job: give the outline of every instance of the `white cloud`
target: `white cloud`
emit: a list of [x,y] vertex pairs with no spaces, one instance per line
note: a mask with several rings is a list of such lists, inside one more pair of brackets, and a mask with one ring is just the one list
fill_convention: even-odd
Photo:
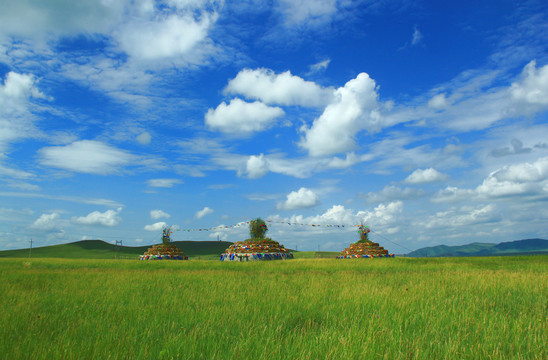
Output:
[[108,30],[112,22],[116,21],[122,10],[123,1],[88,1],[80,3],[69,0],[60,0],[53,2],[29,1],[0,1],[0,32],[11,35],[39,37],[51,34],[60,35],[67,35],[77,33],[86,33],[91,34]]
[[396,201],[386,204],[380,204],[372,210],[358,211],[354,213],[351,209],[347,209],[342,205],[335,205],[322,214],[305,218],[301,215],[295,215],[290,218],[284,218],[284,221],[295,223],[320,224],[323,225],[359,225],[363,223],[375,227],[385,227],[396,223],[397,215],[402,212],[403,204],[401,201]]
[[165,228],[167,228],[167,223],[163,222],[158,222],[150,225],[146,225],[144,226],[144,230],[151,231],[159,231]]
[[196,211],[195,217],[196,219],[200,219],[214,212],[214,210],[209,208],[210,207],[204,207],[203,209],[197,212]]
[[489,177],[495,178],[499,181],[528,182],[536,182],[546,180],[548,177],[548,157],[539,158],[539,159],[533,163],[523,163],[506,166],[490,174]]
[[329,22],[336,12],[337,10],[337,0],[279,0],[279,11],[284,15],[287,25],[296,25],[303,24],[318,26],[327,22]]
[[161,210],[157,209],[158,210],[152,210],[150,211],[150,215],[152,219],[166,218],[170,218],[170,214],[167,213]]
[[244,174],[249,178],[254,179],[259,178],[265,175],[269,170],[269,161],[265,158],[263,154],[258,155],[260,156],[251,155],[246,162]]
[[3,83],[0,83],[0,160],[3,151],[5,151],[11,142],[26,138],[39,136],[40,132],[35,128],[33,123],[35,116],[31,111],[31,99],[48,99],[37,87],[37,81],[33,75],[29,74],[21,74],[14,72],[8,72],[5,77]]
[[214,232],[210,232],[209,237],[210,238],[217,240],[218,239],[221,241],[225,241],[228,239],[228,235],[226,232],[220,231],[216,231]]
[[151,140],[151,134],[145,131],[146,132],[142,132],[141,134],[136,137],[136,141],[141,144],[143,145],[147,145],[150,144]]
[[412,184],[420,184],[429,183],[447,180],[448,176],[445,174],[443,174],[432,168],[426,169],[417,169],[404,180],[404,182]]
[[510,90],[513,100],[517,103],[520,110],[527,114],[537,111],[548,106],[548,64],[538,69],[536,67],[536,61],[533,60],[528,64],[525,67],[522,73],[522,77],[521,82],[516,82],[512,84]]
[[449,186],[441,190],[434,196],[430,199],[434,202],[456,202],[461,201],[470,200],[474,198],[476,194],[474,190],[468,189],[462,189],[453,186]]
[[36,193],[30,193],[26,192],[22,193],[12,192],[0,192],[0,196],[10,197],[31,198],[36,198],[52,200],[60,201],[64,201],[94,205],[106,206],[109,207],[120,207],[124,205],[112,200],[106,199],[102,199],[84,198],[69,196],[58,196]]
[[473,199],[483,200],[484,199],[493,199],[514,196],[548,197],[548,157],[543,157],[532,163],[522,163],[505,166],[491,173],[474,189],[460,189],[456,187],[448,187],[444,190],[440,190],[431,200],[436,202],[463,201]]
[[238,135],[245,136],[251,133],[264,130],[274,125],[276,119],[286,114],[280,107],[271,107],[257,101],[252,103],[245,102],[235,97],[229,104],[222,102],[215,110],[209,109],[205,116],[205,122],[211,129],[218,130],[222,132],[238,136]]
[[122,208],[118,208],[117,210],[108,210],[102,213],[98,211],[91,212],[87,216],[83,217],[74,217],[70,220],[75,224],[88,225],[99,225],[112,227],[118,225],[122,219],[118,215],[122,210]]
[[297,191],[293,191],[287,195],[286,201],[277,204],[277,209],[282,210],[294,210],[303,208],[314,207],[320,203],[320,198],[316,193],[309,189],[302,187]]
[[411,44],[414,46],[419,44],[422,40],[423,36],[416,26],[415,25],[414,31],[412,36],[412,40]]
[[56,212],[52,212],[54,213],[46,214],[42,214],[36,221],[35,219],[34,223],[30,226],[35,229],[47,231],[50,230],[57,230],[59,225],[59,221],[58,221],[60,214]]
[[537,69],[535,61],[531,61],[523,70],[521,77],[509,86],[500,86],[501,71],[465,71],[448,83],[433,90],[433,94],[427,102],[422,96],[412,103],[397,106],[390,112],[385,113],[383,125],[392,125],[412,121],[428,125],[432,123],[437,126],[459,131],[483,130],[502,120],[529,115],[545,110],[548,106],[548,64]]
[[459,209],[453,209],[443,212],[439,212],[429,218],[423,225],[427,228],[439,228],[454,227],[458,228],[477,224],[486,223],[494,220],[496,216],[494,212],[496,208],[494,205],[491,204],[475,208],[466,206]]
[[147,184],[149,187],[153,187],[170,188],[177,184],[181,184],[181,180],[177,179],[169,178],[165,178],[167,179],[153,179],[147,180]]
[[139,59],[152,60],[182,56],[193,56],[192,52],[199,52],[203,51],[203,47],[196,47],[206,40],[209,31],[217,16],[213,14],[202,13],[201,17],[198,21],[190,14],[182,15],[174,14],[166,17],[150,18],[143,17],[134,19],[114,33],[119,43],[122,50],[131,56]]
[[36,80],[34,76],[30,74],[21,74],[14,72],[8,72],[5,78],[3,86],[0,86],[0,99],[2,106],[9,106],[8,102],[24,100],[30,98],[39,98],[46,99],[47,97],[35,86]]
[[156,60],[169,59],[176,63],[184,60],[196,63],[215,50],[207,36],[218,16],[217,11],[222,5],[222,1],[164,1],[157,4],[150,0],[134,1],[87,1],[81,4],[68,0],[60,0],[53,2],[43,2],[29,1],[0,3],[0,33],[39,40],[50,37],[74,36],[81,34],[92,37],[98,34],[110,39],[115,50],[123,51],[133,59],[140,60]]
[[476,193],[481,196],[494,197],[518,195],[530,195],[541,194],[548,195],[546,192],[546,186],[548,183],[548,157],[538,159],[533,163],[523,163],[505,166],[498,170],[491,173],[476,189]]
[[256,99],[268,104],[274,104],[286,106],[298,105],[299,106],[323,107],[333,98],[333,89],[329,88],[323,88],[315,83],[293,75],[288,71],[276,75],[272,70],[261,68],[255,70],[247,69],[241,70],[235,78],[231,80],[225,89],[225,93],[238,94],[250,99]]
[[331,60],[329,59],[327,59],[317,63],[310,66],[310,69],[308,74],[315,74],[319,72],[323,71],[327,69]]
[[123,150],[118,149],[98,141],[88,140],[81,140],[65,146],[46,147],[39,150],[39,160],[42,165],[84,173],[106,175],[118,172],[120,168],[124,167],[134,161],[135,157],[131,154]]
[[381,120],[375,82],[365,73],[361,73],[356,78],[349,81],[335,92],[335,99],[325,109],[321,116],[315,120],[311,128],[305,127],[301,128],[306,135],[301,139],[300,146],[306,149],[311,156],[322,156],[351,150],[356,147],[355,136],[359,131],[366,129],[375,130],[379,127]]
[[446,108],[449,104],[445,93],[441,93],[443,94],[438,94],[432,97],[428,102],[428,106],[433,108],[436,109],[441,109]]

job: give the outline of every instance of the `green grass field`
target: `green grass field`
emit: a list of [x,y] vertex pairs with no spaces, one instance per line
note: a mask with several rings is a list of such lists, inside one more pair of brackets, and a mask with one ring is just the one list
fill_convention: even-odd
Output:
[[525,256],[519,257],[470,258],[320,259],[299,259],[288,261],[229,263],[217,261],[163,261],[46,259],[0,258],[0,305],[4,313],[0,318],[0,358],[11,359],[369,359],[547,359],[547,342],[548,256]]
[[[137,259],[151,246],[132,247],[122,246],[118,246],[99,240],[86,240],[71,243],[33,248],[30,254],[31,258],[55,258],[78,259]],[[191,259],[218,259],[220,254],[224,252],[232,243],[221,241],[175,241],[171,243],[177,246]],[[5,257],[20,258],[25,257],[29,257],[29,249],[19,249],[17,250],[8,250],[0,251],[0,258]]]

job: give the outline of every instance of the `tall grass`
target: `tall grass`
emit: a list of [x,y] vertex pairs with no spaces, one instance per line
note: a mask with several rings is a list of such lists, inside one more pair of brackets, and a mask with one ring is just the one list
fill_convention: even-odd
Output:
[[358,359],[375,358],[398,359],[490,359],[546,359],[548,279],[548,256],[480,258],[338,260],[314,259],[268,262],[230,263],[206,261],[168,262],[44,259],[0,259],[0,305],[4,313],[0,318],[0,357],[8,359],[240,359]]

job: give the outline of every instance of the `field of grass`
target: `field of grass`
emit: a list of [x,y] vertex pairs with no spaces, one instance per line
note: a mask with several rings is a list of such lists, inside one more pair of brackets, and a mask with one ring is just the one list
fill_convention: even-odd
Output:
[[340,252],[327,252],[309,251],[305,251],[303,252],[294,252],[294,258],[297,259],[333,259],[340,255]]
[[[99,240],[86,240],[71,243],[33,248],[31,254],[31,258],[55,258],[78,259],[137,259],[151,246],[132,247],[122,246],[118,246]],[[171,243],[177,246],[191,259],[218,259],[220,254],[233,243],[221,241],[175,241]],[[0,251],[0,258],[5,257],[21,258],[22,257],[29,257],[29,249],[19,249],[17,250],[8,250]]]
[[166,261],[42,259],[0,258],[0,305],[4,313],[0,318],[0,357],[8,359],[338,359],[548,359],[547,342],[548,256],[484,258],[413,258],[336,260],[332,259],[299,259],[287,261],[237,263],[214,261]]

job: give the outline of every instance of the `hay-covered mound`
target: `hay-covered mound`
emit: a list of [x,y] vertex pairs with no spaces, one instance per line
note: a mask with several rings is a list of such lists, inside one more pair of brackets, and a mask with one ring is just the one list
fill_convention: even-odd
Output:
[[225,253],[221,254],[220,261],[245,261],[268,260],[284,260],[293,258],[293,254],[278,242],[264,236],[268,228],[262,219],[258,218],[250,222],[250,232],[251,238],[244,241],[237,242],[227,248]]
[[140,260],[188,260],[188,257],[185,257],[183,252],[175,245],[167,245],[162,244],[158,245],[154,245],[150,248],[142,255],[140,256]]
[[368,239],[368,234],[371,230],[366,226],[360,226],[359,230],[360,236],[360,240],[352,244],[341,252],[341,255],[337,257],[338,259],[357,258],[363,258],[386,257],[394,257],[394,254],[390,254],[381,246],[377,243],[373,242]]
[[180,249],[178,249],[176,245],[170,244],[171,240],[170,235],[172,232],[170,228],[163,229],[163,234],[162,239],[163,243],[158,245],[154,245],[150,248],[142,255],[141,254],[139,260],[189,260]]

